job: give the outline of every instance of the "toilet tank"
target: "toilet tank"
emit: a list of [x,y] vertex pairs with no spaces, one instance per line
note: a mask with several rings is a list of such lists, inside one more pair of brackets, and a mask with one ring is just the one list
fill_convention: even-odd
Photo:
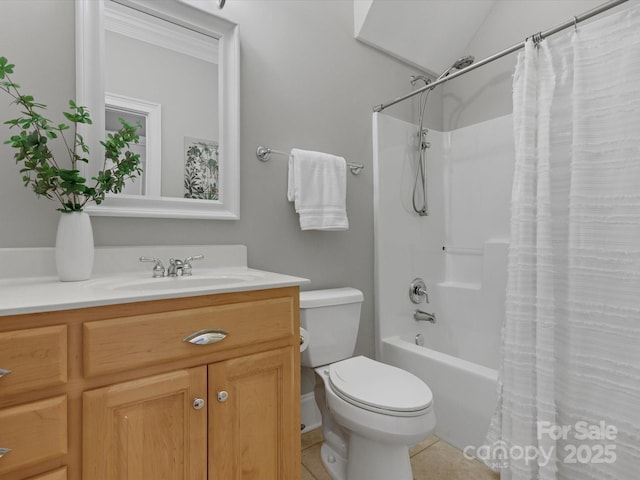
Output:
[[309,347],[301,353],[301,365],[307,367],[316,367],[336,362],[351,357],[354,352],[359,325],[361,306],[364,297],[361,291],[351,288],[337,288],[330,289],[300,292],[300,326],[309,332]]

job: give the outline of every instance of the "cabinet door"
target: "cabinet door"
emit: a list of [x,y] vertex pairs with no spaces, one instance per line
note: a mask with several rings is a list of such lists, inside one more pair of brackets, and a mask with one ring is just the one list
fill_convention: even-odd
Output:
[[83,393],[83,480],[90,480],[206,480],[207,448],[207,408],[194,408],[194,399],[201,398],[206,402],[206,366],[153,376]]
[[298,371],[299,352],[292,347],[280,349],[229,360],[209,366],[209,415],[210,427],[209,480],[292,480],[300,478],[300,409]]

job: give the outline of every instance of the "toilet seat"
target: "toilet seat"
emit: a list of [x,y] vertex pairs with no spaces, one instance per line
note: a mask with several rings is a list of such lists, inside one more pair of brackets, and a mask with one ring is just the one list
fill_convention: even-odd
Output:
[[357,356],[329,365],[329,383],[331,388],[340,398],[349,403],[369,411],[394,416],[421,416],[432,406],[432,393],[428,386],[417,377],[410,373],[398,368],[372,360],[363,356]]

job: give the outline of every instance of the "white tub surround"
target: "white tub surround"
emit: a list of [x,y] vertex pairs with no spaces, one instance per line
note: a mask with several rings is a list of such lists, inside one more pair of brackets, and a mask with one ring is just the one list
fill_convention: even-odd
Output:
[[441,200],[445,194],[442,181],[444,164],[443,153],[443,134],[430,130],[426,138],[432,145],[427,151],[427,166],[429,215],[420,217],[412,210],[411,195],[414,181],[417,146],[417,126],[383,114],[373,114],[374,156],[374,170],[375,292],[377,344],[376,349],[379,358],[381,341],[384,337],[412,332],[416,323],[412,316],[416,307],[426,310],[424,303],[418,306],[409,301],[408,294],[410,282],[417,277],[424,278],[431,296],[431,289],[440,279],[439,274],[444,268],[442,249],[444,242],[444,213]]
[[[431,146],[427,151],[427,186],[429,215],[420,217],[412,210],[411,201],[417,153],[418,126],[379,113],[374,115],[375,278],[376,296],[377,358],[413,373],[429,386],[433,393],[437,435],[458,448],[482,444],[496,403],[496,383],[505,288],[508,241],[509,202],[513,169],[513,140],[511,116],[500,117],[483,123],[445,133],[429,130],[427,140]],[[430,303],[413,304],[409,298],[409,285],[416,276],[424,279]],[[414,313],[417,309],[436,315],[435,323],[414,320]],[[415,336],[420,334],[425,347],[415,345]]]
[[[4,266],[0,276],[0,316],[88,307],[131,302],[275,288],[307,284],[308,279],[248,268],[247,262],[247,248],[242,245],[203,245],[185,246],[170,246],[97,247],[95,251],[94,272],[92,279],[82,282],[60,282],[56,274],[54,248],[14,248],[0,249],[0,262]],[[139,256],[159,257],[168,268],[170,258],[182,259],[199,254],[205,255],[203,260],[193,261],[192,276],[169,278],[152,278],[152,263],[139,263]]]
[[[427,138],[431,145],[427,152],[427,170],[429,215],[421,218],[410,208],[416,158],[417,126],[380,113],[373,117],[374,150],[375,266],[377,349],[379,355],[382,341],[385,337],[423,334],[428,347],[493,368],[497,367],[501,325],[504,315],[503,311],[509,229],[509,202],[513,169],[513,148],[512,120],[510,115],[446,133],[429,130]],[[430,302],[417,305],[410,302],[407,294],[410,282],[417,277],[424,278]],[[413,314],[416,308],[435,314],[438,322],[434,325],[414,321]]]

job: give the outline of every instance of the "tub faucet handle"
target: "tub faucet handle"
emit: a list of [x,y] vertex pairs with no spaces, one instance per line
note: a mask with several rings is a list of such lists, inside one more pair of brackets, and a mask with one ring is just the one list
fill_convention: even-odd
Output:
[[415,278],[411,283],[409,292],[409,296],[412,302],[418,305],[424,297],[426,303],[429,303],[429,299],[428,296],[425,282],[420,278]]

